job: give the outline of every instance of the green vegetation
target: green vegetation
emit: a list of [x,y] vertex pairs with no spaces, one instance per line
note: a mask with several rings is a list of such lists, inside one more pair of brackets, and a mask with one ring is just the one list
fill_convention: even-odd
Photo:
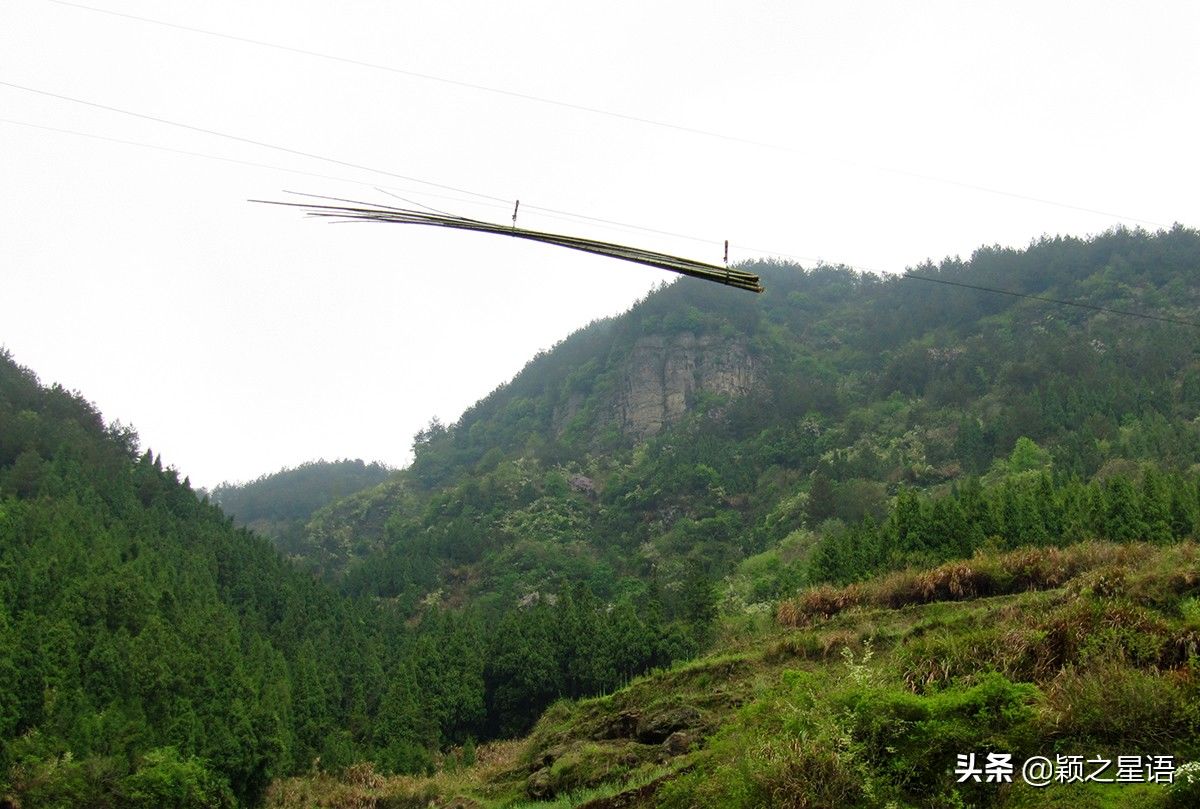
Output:
[[[91,405],[0,356],[0,806],[417,806],[440,805],[913,806],[1189,805],[1188,787],[1026,788],[954,783],[956,753],[1174,754],[1180,762],[1200,759],[1196,662],[1200,642],[1200,343],[1179,326],[823,267],[757,264],[768,292],[757,298],[686,281],[655,291],[624,315],[583,328],[447,426],[434,422],[415,439],[413,466],[392,474],[357,462],[313,464],[214,493],[245,522],[276,532],[276,546],[229,518],[119,425],[105,425]],[[1122,309],[1186,316],[1200,308],[1200,233],[1180,228],[1154,235],[1120,229],[1090,240],[1044,239],[1021,251],[993,248],[921,268],[923,274]]]
[[[1177,766],[1200,758],[1200,674],[1196,654],[1200,628],[1200,545],[1185,543],[1093,543],[978,554],[965,563],[898,571],[838,589],[824,588],[824,600],[844,604],[833,614],[799,611],[813,594],[801,593],[794,610],[780,609],[781,624],[745,640],[722,637],[724,652],[654,672],[605,697],[557,703],[543,715],[529,736],[494,753],[484,745],[479,767],[447,768],[430,778],[378,779],[367,788],[303,777],[278,783],[268,805],[282,809],[302,806],[357,807],[369,796],[383,806],[434,802],[473,806],[888,807],[1190,807],[1194,784],[1053,784],[1046,788],[957,781],[954,771],[960,753],[1011,753],[1018,764],[1029,756],[1173,755]],[[1007,594],[956,593],[938,586],[957,575],[1008,576]],[[1125,571],[1123,588],[1096,586],[1115,569]]]
[[[899,492],[891,515],[879,525],[867,517],[860,525],[832,530],[818,546],[812,560],[810,578],[815,581],[850,582],[877,571],[896,568],[908,563],[933,563],[968,556],[978,547],[1014,548],[1020,545],[1059,546],[1094,537],[1106,537],[1117,541],[1143,539],[1169,541],[1196,536],[1200,527],[1200,492],[1195,475],[1164,474],[1149,465],[1139,471],[1139,482],[1117,475],[1085,483],[1073,476],[1056,479],[1048,472],[1031,470],[1008,474],[987,490],[972,478],[940,498],[923,497],[908,489]],[[1021,439],[1030,447],[1037,446],[1027,439]]]
[[289,556],[302,556],[304,525],[323,507],[363,490],[380,485],[392,471],[380,463],[365,464],[361,459],[332,461],[322,460],[303,464],[293,469],[284,469],[243,484],[222,483],[213,489],[209,497],[225,513],[233,517],[237,525],[248,527],[257,533],[270,539],[283,554]]
[[597,600],[585,584],[522,609],[512,605],[486,626],[478,610],[449,610],[430,604],[415,623],[398,604],[347,599],[289,565],[267,543],[223,515],[120,426],[106,427],[88,402],[60,388],[47,388],[5,354],[0,356],[0,794],[23,806],[213,806],[257,802],[272,779],[318,766],[334,773],[359,760],[373,759],[384,772],[424,772],[445,745],[523,731],[552,700],[611,690],[648,667],[695,649],[714,618],[701,588],[678,617],[651,593],[628,597],[612,607]]
[[[783,667],[779,677],[717,734],[698,768],[664,789],[663,805],[779,806],[1007,806],[1106,805],[1105,799],[1167,807],[1172,791],[1161,785],[1056,787],[1044,791],[957,782],[952,773],[958,753],[1009,752],[1018,762],[1031,755],[1081,754],[1110,757],[1168,752],[1180,764],[1200,756],[1200,672],[1196,668],[1195,624],[1188,607],[1200,586],[1200,548],[1192,544],[1161,547],[1139,545],[1085,545],[985,555],[934,570],[909,570],[838,590],[808,593],[779,611],[782,622],[803,625],[768,647],[765,659]],[[946,590],[938,585],[949,579],[992,579],[1007,572],[1011,595]],[[1126,573],[1122,589],[1103,584],[1115,568]],[[818,602],[841,605],[831,616]],[[814,771],[820,772],[819,784],[806,783]]]
[[[1011,546],[1025,528],[1013,521],[997,526],[968,525],[959,548],[934,550],[916,533],[894,547],[895,528],[880,525],[898,497],[907,507],[924,491],[938,532],[956,532],[972,486],[986,491],[1009,478],[1019,513],[1043,476],[1061,497],[1070,479],[1085,493],[1113,478],[1140,488],[1145,467],[1161,478],[1186,473],[1200,460],[1200,357],[1194,333],[1185,327],[831,267],[803,271],[792,264],[755,264],[768,289],[761,297],[734,295],[714,285],[679,283],[657,290],[620,317],[593,323],[546,352],[449,426],[434,422],[414,440],[414,464],[381,487],[330,507],[306,529],[302,556],[346,593],[398,599],[410,611],[433,593],[495,611],[533,593],[557,593],[582,580],[605,602],[652,588],[671,599],[699,569],[713,584],[733,575],[739,600],[763,605],[808,582],[849,580],[901,563],[929,564],[966,553],[994,535]],[[1119,229],[1090,240],[1046,237],[1024,250],[983,248],[971,257],[922,266],[920,274],[1120,309],[1186,317],[1200,308],[1200,233],[1179,227],[1156,235]],[[1095,535],[1094,526],[1073,526],[1057,543]],[[856,554],[880,530],[871,562]],[[682,411],[654,410],[676,396]],[[820,564],[808,563],[820,544]],[[954,486],[955,498],[937,505]]]

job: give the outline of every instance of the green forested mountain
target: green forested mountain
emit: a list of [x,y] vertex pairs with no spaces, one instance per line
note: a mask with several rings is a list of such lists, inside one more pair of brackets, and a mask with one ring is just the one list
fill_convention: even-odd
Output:
[[160,806],[175,792],[190,797],[177,805],[215,805],[254,798],[272,778],[306,761],[328,732],[368,706],[354,705],[351,695],[372,692],[355,647],[372,639],[355,607],[290,568],[265,541],[239,529],[148,451],[139,453],[135,434],[103,424],[90,404],[59,387],[43,388],[34,375],[0,355],[0,693],[0,778],[22,806]]
[[196,493],[124,428],[104,424],[91,404],[58,386],[47,388],[6,353],[0,354],[0,804],[23,807],[188,807],[256,804],[271,779],[316,767],[335,772],[357,760],[369,759],[386,772],[422,771],[444,745],[524,730],[552,699],[607,691],[653,665],[665,665],[703,640],[712,615],[690,612],[652,594],[601,604],[584,587],[490,616],[486,625],[477,611],[428,609],[416,618],[393,603],[347,599],[284,560],[267,541],[240,527]]
[[[340,777],[318,774],[276,781],[266,799],[272,809],[420,806],[732,809],[811,807],[857,809],[1037,809],[1088,808],[1184,809],[1200,802],[1200,780],[1187,777],[1200,768],[1200,675],[1195,654],[1200,633],[1200,546],[1193,540],[1161,542],[1095,542],[983,552],[935,567],[897,571],[844,587],[819,586],[780,603],[774,621],[762,614],[750,632],[744,622],[725,622],[718,644],[698,659],[641,677],[612,694],[554,704],[525,738],[464,749],[430,778],[383,777],[364,764]],[[1029,784],[1024,764],[1039,757],[1053,768],[1049,776]]]
[[[449,427],[434,423],[416,439],[414,465],[383,486],[327,508],[305,530],[317,566],[346,592],[380,598],[412,613],[470,602],[484,618],[513,604],[585,586],[601,602],[653,592],[656,602],[719,617],[683,651],[701,659],[642,677],[610,694],[553,705],[520,743],[481,747],[483,764],[459,770],[456,756],[429,780],[387,779],[366,768],[339,780],[320,776],[279,781],[269,797],[276,807],[386,805],[765,807],[921,807],[1193,806],[1200,790],[1174,768],[1200,758],[1200,556],[1200,329],[1103,311],[1109,309],[1194,320],[1200,293],[1200,234],[1180,228],[1155,235],[1120,230],[1091,240],[1045,239],[1022,251],[995,249],[917,269],[921,275],[1084,303],[1088,309],[828,268],[759,265],[769,291],[758,299],[682,283],[657,291],[620,318],[593,324],[543,356]],[[1046,789],[1021,783],[1020,764],[1031,756],[1108,765],[1107,784],[1073,780],[1068,770]],[[972,754],[1010,754],[1017,771],[1013,785],[958,780],[955,762]]]
[[[943,722],[963,744],[1118,744],[1133,738],[1102,716],[1125,716],[1166,748],[1200,756],[1194,672],[1200,578],[1193,544],[1200,530],[1200,329],[1101,311],[1110,308],[1192,320],[1200,309],[1200,232],[1178,228],[1157,234],[1120,230],[1090,239],[1044,239],[1023,250],[993,248],[919,269],[920,275],[1081,302],[1091,310],[827,267],[755,264],[769,291],[758,297],[688,280],[655,291],[624,314],[578,331],[448,426],[433,423],[415,439],[413,466],[312,512],[333,489],[304,476],[263,479],[256,515],[306,523],[287,548],[300,566],[206,500],[120,426],[106,426],[83,397],[41,383],[5,353],[0,361],[0,798],[19,807],[255,805],[273,782],[278,805],[336,805],[312,797],[302,773],[339,773],[364,788],[386,773],[414,773],[470,763],[476,743],[534,730],[515,769],[469,789],[480,802],[505,804],[628,775],[675,779],[681,766],[700,768],[662,793],[672,805],[763,805],[760,797],[835,775],[854,805],[915,801],[937,775],[924,722]],[[994,609],[873,616],[865,611],[987,596],[1014,598],[999,619]],[[1029,634],[1011,640],[974,632],[999,620],[1022,621]],[[454,796],[405,779],[403,806]],[[668,669],[714,644],[749,654]],[[1151,543],[1136,551],[1061,549],[1080,540]],[[781,727],[763,717],[785,703],[810,712]],[[813,679],[777,670],[792,659],[825,666]],[[912,776],[888,761],[890,748],[925,767]],[[1116,681],[1122,715],[1093,692]],[[982,655],[1012,640],[1030,659]],[[1061,654],[1037,658],[1035,638],[1051,638]],[[1091,694],[1090,715],[1072,714],[1070,700]],[[877,628],[884,668],[868,665]],[[803,739],[819,741],[815,758],[797,753]],[[916,564],[935,572],[878,575]],[[825,665],[849,648],[844,669]],[[1054,590],[1045,603],[1022,590]],[[981,681],[973,665],[1000,676]]]
[[1022,250],[983,247],[972,256],[914,268],[921,276],[1079,302],[1089,309],[832,267],[808,270],[782,263],[755,264],[768,290],[758,297],[686,280],[658,290],[619,317],[593,323],[532,360],[518,376],[473,406],[452,426],[433,423],[415,439],[413,465],[386,484],[326,509],[307,528],[298,551],[347,592],[396,598],[410,610],[422,599],[504,605],[584,579],[602,600],[654,586],[673,594],[698,574],[713,582],[740,570],[744,597],[764,601],[817,575],[807,562],[812,547],[868,517],[878,521],[905,489],[939,491],[974,478],[993,480],[1013,465],[1083,479],[1135,473],[1140,463],[1182,472],[1200,461],[1200,329],[1100,311],[1105,308],[1193,320],[1200,309],[1200,233],[1178,227],[1156,234],[1120,229],[1091,239],[1045,238]]
[[366,464],[360,459],[346,459],[332,462],[322,460],[305,463],[295,468],[286,468],[243,484],[221,483],[210,492],[211,500],[240,525],[270,539],[286,555],[294,553],[299,544],[304,526],[316,511],[332,502],[377,485],[387,478],[392,470],[379,463]]

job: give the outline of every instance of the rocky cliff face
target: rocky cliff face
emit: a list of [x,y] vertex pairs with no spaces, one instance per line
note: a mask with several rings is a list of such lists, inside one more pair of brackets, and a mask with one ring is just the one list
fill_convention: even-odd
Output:
[[617,417],[625,433],[640,438],[650,437],[684,414],[692,405],[698,392],[735,397],[748,393],[755,383],[757,367],[744,339],[709,335],[699,336],[685,332],[669,336],[652,335],[639,338],[629,355],[616,403]]

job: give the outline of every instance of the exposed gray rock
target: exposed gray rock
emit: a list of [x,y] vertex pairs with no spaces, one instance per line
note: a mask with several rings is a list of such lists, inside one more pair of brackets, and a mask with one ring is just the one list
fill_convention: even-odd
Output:
[[595,482],[590,478],[581,474],[574,474],[569,477],[567,481],[569,486],[574,490],[583,493],[589,497],[595,497],[598,492]]
[[634,738],[640,716],[637,712],[625,711],[609,719],[593,734],[593,738],[599,740],[626,738]]
[[544,800],[554,797],[554,791],[551,776],[548,769],[541,769],[531,775],[528,779],[526,785],[526,791],[529,796],[536,800]]
[[568,751],[570,746],[567,744],[558,744],[543,751],[534,761],[530,768],[531,770],[548,769],[556,760],[560,758]]
[[676,731],[666,738],[662,746],[662,751],[666,757],[673,757],[687,753],[690,749],[693,743],[692,736],[688,733],[684,731]]
[[698,392],[739,398],[750,392],[756,382],[757,368],[744,339],[710,335],[696,336],[688,331],[670,336],[648,335],[637,339],[626,361],[623,382],[616,404],[618,418],[624,432],[639,438],[649,437],[685,414],[692,405]]
[[577,391],[571,393],[565,402],[560,403],[555,410],[552,423],[555,433],[561,434],[580,411],[585,399],[583,394]]
[[677,731],[693,728],[701,724],[701,715],[699,710],[692,706],[685,705],[666,709],[644,716],[638,721],[636,729],[636,736],[639,741],[650,743],[662,743]]

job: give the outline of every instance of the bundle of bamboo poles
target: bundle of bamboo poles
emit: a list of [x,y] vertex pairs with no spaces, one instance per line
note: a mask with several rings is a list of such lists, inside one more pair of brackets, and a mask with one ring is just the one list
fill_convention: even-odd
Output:
[[641,264],[754,292],[763,292],[759,276],[738,269],[719,266],[648,250],[606,242],[503,225],[437,212],[429,212],[344,200],[334,200],[345,204],[338,205],[260,200],[250,201],[300,208],[309,216],[331,218],[340,221],[360,221],[423,225],[489,233],[540,242]]

